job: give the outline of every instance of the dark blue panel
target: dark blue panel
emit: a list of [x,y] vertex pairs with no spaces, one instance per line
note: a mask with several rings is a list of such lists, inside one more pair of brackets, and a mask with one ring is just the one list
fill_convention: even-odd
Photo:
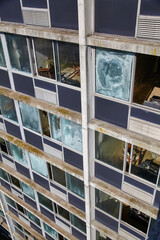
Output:
[[0,118],[0,122],[3,123],[4,123],[2,118]]
[[158,114],[153,113],[148,111],[149,110],[144,110],[136,108],[133,108],[132,106],[131,111],[131,116],[147,121],[160,125],[160,115]]
[[52,147],[58,149],[56,150],[62,151],[62,147],[61,146],[57,144],[52,142],[53,141],[46,140],[48,139],[43,138],[44,143]]
[[154,206],[155,206],[159,208],[160,200],[160,191],[157,190],[156,193],[154,202]]
[[140,14],[145,15],[160,16],[160,1],[158,0],[141,0],[141,3]]
[[41,206],[40,207],[41,213],[43,214],[50,219],[50,220],[55,221],[54,214],[50,212]]
[[70,225],[68,224],[60,218],[58,217],[55,218],[57,219],[68,227],[70,227]]
[[25,129],[24,130],[26,141],[27,142],[32,145],[42,150],[45,150],[43,149],[42,138],[41,137]]
[[55,92],[56,92],[56,85],[51,83],[49,83],[45,81],[35,79],[35,86],[40,88]]
[[27,94],[31,96],[35,97],[35,95],[33,83],[33,79],[29,77],[13,73],[14,82],[16,91],[23,92],[21,93]]
[[81,112],[81,95],[80,91],[75,90],[60,86],[58,86],[59,100],[59,105],[73,110],[76,111]]
[[10,158],[7,156],[3,154],[2,155],[2,156],[11,162],[14,163],[14,161]]
[[55,240],[55,239],[50,237],[49,235],[45,233],[45,236],[47,240]]
[[49,182],[47,180],[33,172],[34,181],[46,189],[50,191],[49,184]]
[[110,217],[102,213],[97,210],[95,210],[95,219],[111,229],[117,232],[118,232],[118,222]]
[[15,228],[15,230],[24,240],[25,238],[24,234],[19,230],[19,229]]
[[0,69],[0,85],[8,88],[12,88],[11,87],[9,78],[8,73],[7,71],[3,70]]
[[87,239],[85,235],[80,232],[76,229],[72,227],[72,235],[73,235],[79,239],[80,240],[86,240]]
[[145,238],[136,232],[122,224],[120,224],[120,227],[125,230],[125,231],[130,233],[135,236],[139,239],[141,240],[145,240]]
[[16,125],[12,123],[5,120],[4,120],[7,132],[16,137],[22,139],[20,130],[19,126]]
[[29,169],[16,162],[15,161],[16,168],[18,172],[19,172],[25,176],[29,178],[31,178],[30,175]]
[[61,28],[73,29],[78,30],[78,15],[77,0],[56,0],[49,0],[50,6],[51,25],[52,27]]
[[18,214],[16,210],[9,205],[8,206],[9,210],[15,215],[18,217]]
[[95,118],[111,123],[121,127],[127,128],[128,114],[128,106],[125,105],[120,103],[115,102],[105,99],[97,97],[95,97]]
[[131,1],[125,0],[95,0],[95,31],[110,34],[122,35],[129,36],[134,36],[135,34],[136,19],[137,13],[137,8],[138,0],[129,0]]
[[50,181],[50,185],[63,193],[66,194],[66,191],[58,186],[54,184],[51,182]]
[[0,161],[2,161],[2,156],[0,152]]
[[19,23],[23,23],[22,13],[21,10],[20,1],[18,0],[1,0],[0,3],[0,17],[2,20],[3,21],[15,22]]
[[37,226],[31,222],[30,221],[31,227],[32,228],[40,234],[42,235],[42,230]]
[[82,155],[76,153],[72,151],[65,148],[64,149],[64,158],[65,162],[66,162],[74,166],[83,170],[83,159]]
[[85,212],[85,202],[82,200],[69,193],[68,192],[69,202],[70,203],[76,207],[84,212]]
[[112,185],[121,189],[122,179],[122,174],[111,169],[95,162],[95,177],[96,177]]
[[24,199],[26,203],[27,203],[34,208],[37,209],[37,206],[35,201],[25,195],[24,194]]
[[149,187],[149,186],[142,183],[127,176],[124,177],[124,181],[125,181],[139,188],[144,191],[149,192],[147,193],[153,194],[154,190],[153,188]]
[[35,1],[31,0],[22,0],[23,7],[39,8],[47,8],[47,4],[46,0],[33,0]]
[[11,189],[10,184],[9,184],[1,179],[1,185],[10,191],[11,191]]

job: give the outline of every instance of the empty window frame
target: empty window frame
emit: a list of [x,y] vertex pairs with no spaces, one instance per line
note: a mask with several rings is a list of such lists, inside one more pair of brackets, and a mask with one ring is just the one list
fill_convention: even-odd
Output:
[[125,144],[126,143],[120,140],[104,134],[99,132],[95,132],[95,158],[116,168],[123,170],[124,154]]
[[1,38],[0,41],[0,66],[5,67],[6,67],[5,59],[4,54],[3,48],[2,45]]
[[84,187],[84,182],[81,180],[73,176],[68,173],[66,173],[67,179],[67,186],[68,190],[69,190],[74,193],[83,198],[85,198]]
[[5,96],[1,95],[0,96],[0,105],[2,113],[2,116],[8,119],[18,122],[17,117],[16,111],[14,103],[14,100]]
[[27,72],[31,72],[29,58],[27,43],[26,37],[17,35],[6,34],[6,38],[7,42],[8,50],[10,58],[10,60],[12,68],[17,70]]
[[0,147],[1,151],[7,153],[8,155],[8,151],[7,146],[8,145],[6,141],[4,139],[0,138]]
[[11,183],[18,188],[21,189],[20,181],[15,177],[11,175],[10,174]]
[[96,60],[95,65],[96,77],[95,75],[96,80],[95,89],[96,93],[99,93],[104,95],[107,96],[126,101],[130,101],[130,91],[132,70],[133,54],[123,52],[119,51],[115,51],[107,49],[101,49],[97,48],[96,51]]
[[42,110],[39,110],[41,122],[43,136],[44,135],[48,137],[50,137],[50,129],[48,117],[48,113]]
[[53,42],[50,40],[45,39],[41,39],[35,38],[34,41],[35,51],[37,66],[38,75],[41,76],[53,79],[55,79],[55,67],[53,53]]
[[31,166],[34,171],[38,173],[47,178],[48,178],[48,171],[46,161],[38,157],[33,154],[29,153],[30,160],[31,162]]
[[96,231],[96,240],[112,240],[108,237],[107,237],[103,234],[98,231]]

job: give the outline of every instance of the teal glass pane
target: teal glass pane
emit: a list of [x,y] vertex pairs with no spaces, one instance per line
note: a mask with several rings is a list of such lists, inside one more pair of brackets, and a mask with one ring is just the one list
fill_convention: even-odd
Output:
[[46,177],[48,177],[48,173],[46,161],[30,153],[29,154],[29,155],[31,163],[32,169],[38,173]]
[[16,205],[14,201],[10,198],[7,196],[5,196],[6,202],[12,206],[12,207],[16,209]]
[[45,231],[56,239],[58,239],[58,235],[56,231],[45,223],[43,223]]
[[40,133],[40,127],[39,123],[38,110],[35,108],[27,104],[25,104],[21,102],[19,102],[20,109],[21,113],[23,126],[39,133]]
[[50,119],[51,129],[52,138],[56,140],[61,141],[61,122],[60,117],[57,116],[52,114],[49,114]]
[[62,129],[63,139],[63,143],[70,147],[79,151],[82,152],[82,129],[81,125],[80,125],[69,120],[65,119],[62,118]]
[[0,169],[0,177],[9,182],[8,177],[7,171],[6,173],[3,169]]
[[28,214],[29,219],[39,226],[40,226],[40,220],[34,215],[28,211],[26,209],[27,216]]
[[67,173],[66,176],[67,174],[67,188],[74,193],[83,198],[85,197],[84,190],[84,185],[83,181]]
[[101,94],[115,98],[120,99],[127,101],[129,101],[130,94],[131,76],[132,70],[133,54],[130,54],[118,51],[114,51],[103,49],[96,49],[96,92]]
[[11,99],[5,96],[1,95],[0,96],[0,106],[2,113],[3,117],[8,118],[6,119],[10,119],[14,121],[18,122],[15,108],[14,101]]
[[25,151],[23,150],[19,147],[11,143],[10,144],[10,145],[12,152],[13,157],[19,162],[26,166],[28,165],[28,163],[26,157]]
[[0,40],[0,66],[5,67],[6,67],[6,65],[4,55],[2,44],[1,39]]
[[39,203],[41,204],[52,211],[53,211],[52,201],[46,197],[39,193],[37,193],[38,195]]
[[0,208],[0,215],[3,217],[5,217],[4,213]]
[[35,199],[35,196],[33,188],[29,187],[29,186],[22,182],[21,181],[21,185],[23,193],[24,193],[34,199]]
[[86,223],[77,217],[75,215],[71,214],[71,221],[72,225],[73,225],[85,233],[86,233]]

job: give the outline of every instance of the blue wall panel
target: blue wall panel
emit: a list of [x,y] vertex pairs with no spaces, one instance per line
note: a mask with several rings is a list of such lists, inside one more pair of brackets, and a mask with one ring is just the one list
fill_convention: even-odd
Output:
[[11,88],[10,82],[9,78],[8,73],[7,71],[3,70],[0,69],[0,85],[5,86],[3,87]]
[[160,125],[160,115],[155,113],[149,112],[148,110],[144,110],[137,108],[132,107],[131,110],[131,116],[150,122]]
[[104,214],[97,210],[95,210],[95,219],[100,222],[114,231],[118,232],[118,221],[117,221],[110,217]]
[[17,74],[13,73],[13,77],[16,91],[18,91],[31,96],[35,97],[34,87],[33,84],[33,80],[32,78]]
[[33,0],[35,1],[31,0],[22,0],[22,3],[23,7],[39,8],[47,8],[47,1],[45,0]]
[[83,159],[82,155],[76,153],[68,149],[64,148],[64,158],[65,162],[66,162],[76,167],[81,169],[82,171],[83,169]]
[[21,11],[20,0],[1,0],[0,3],[0,17],[2,20],[3,21],[14,22],[19,23],[23,23],[22,13]]
[[158,0],[141,0],[141,3],[140,14],[145,15],[147,15],[160,16],[160,1]]
[[16,137],[22,139],[20,130],[19,126],[16,125],[12,123],[5,120],[5,122],[4,120],[7,132]]

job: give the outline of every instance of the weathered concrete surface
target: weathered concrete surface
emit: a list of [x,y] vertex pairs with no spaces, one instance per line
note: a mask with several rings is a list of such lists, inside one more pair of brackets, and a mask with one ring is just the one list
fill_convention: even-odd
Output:
[[15,34],[17,34],[25,36],[41,38],[53,40],[63,41],[65,42],[78,43],[79,41],[78,31],[74,30],[61,29],[57,28],[53,28],[47,27],[49,28],[43,27],[29,25],[29,26],[23,24],[19,24],[7,22],[0,22],[0,32]]
[[116,50],[115,49],[129,52],[147,54],[149,55],[160,56],[160,43],[159,41],[138,39],[129,37],[124,37],[112,35],[95,33],[93,35],[89,35],[87,39],[87,44],[91,46],[108,48]]

